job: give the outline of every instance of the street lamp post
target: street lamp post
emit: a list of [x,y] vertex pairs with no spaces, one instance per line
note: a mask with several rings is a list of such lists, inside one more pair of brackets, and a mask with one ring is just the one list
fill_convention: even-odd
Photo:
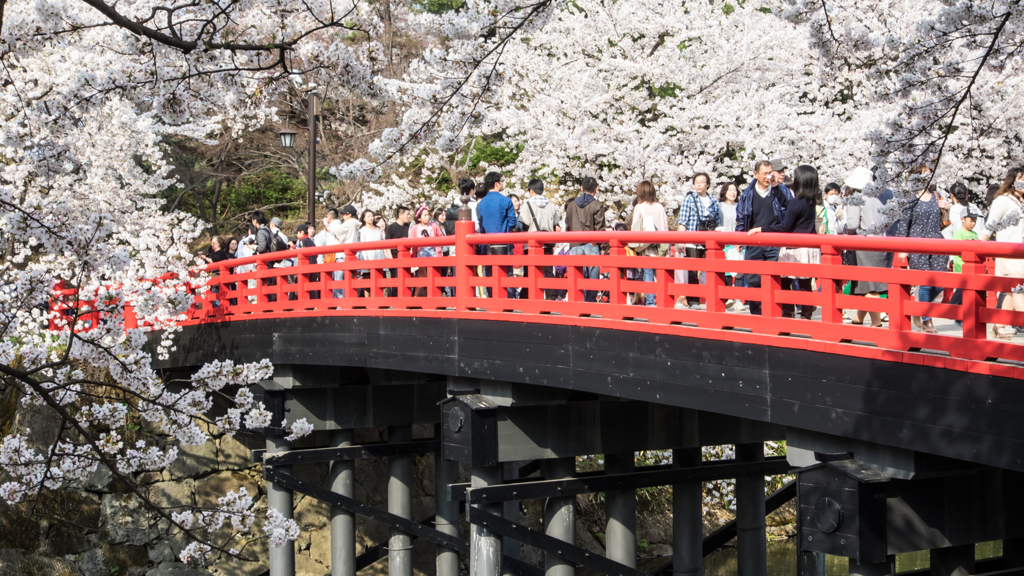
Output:
[[[315,223],[316,155],[317,131],[317,117],[319,113],[319,103],[316,92],[316,86],[312,84],[303,91],[308,93],[309,116],[308,120],[309,132],[309,153],[307,183],[307,211],[309,223]],[[283,147],[290,148],[294,147],[296,132],[287,128],[279,132]]]

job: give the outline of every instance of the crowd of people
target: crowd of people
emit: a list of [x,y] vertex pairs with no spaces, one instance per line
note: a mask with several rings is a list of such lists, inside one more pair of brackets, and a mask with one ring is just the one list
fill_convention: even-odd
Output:
[[[1024,168],[1010,169],[1002,184],[989,186],[982,206],[971,202],[968,186],[958,182],[944,192],[929,184],[930,169],[924,165],[912,168],[907,184],[915,199],[903,208],[899,221],[885,229],[883,206],[894,198],[891,189],[876,197],[860,194],[873,180],[871,169],[857,168],[841,183],[821,184],[816,168],[802,164],[789,173],[782,160],[757,161],[752,182],[727,181],[714,184],[708,173],[696,173],[674,219],[676,230],[763,233],[843,234],[1024,243],[1021,202],[1024,197]],[[609,207],[596,198],[599,183],[592,177],[582,178],[579,194],[560,207],[546,197],[542,180],[530,180],[524,198],[506,192],[500,172],[488,172],[480,183],[464,177],[457,183],[460,194],[473,199],[467,204],[477,233],[631,230],[636,231],[669,231],[672,220],[650,180],[638,183],[629,216],[620,221],[608,221]],[[457,201],[445,209],[426,202],[414,208],[399,206],[390,224],[382,213],[364,209],[360,214],[353,205],[328,210],[319,227],[309,222],[299,225],[290,239],[282,229],[282,221],[254,211],[248,235],[241,240],[214,237],[209,252],[199,257],[208,263],[294,248],[362,243],[403,238],[439,237],[453,234],[461,203]],[[887,268],[904,263],[911,269],[961,272],[963,261],[957,256],[856,251],[843,254],[844,265]],[[818,249],[753,246],[726,246],[727,259],[817,263],[820,257]],[[667,245],[630,243],[625,251],[630,255],[704,258],[705,248],[699,244]],[[609,248],[595,243],[559,243],[544,245],[544,254],[596,255]],[[846,293],[875,298],[887,298],[888,286],[882,282],[849,282],[840,288]],[[1024,279],[1024,260],[996,259],[995,275]],[[881,327],[887,318],[877,311],[850,311],[848,323]],[[998,306],[1004,310],[1024,311],[1024,284],[1000,297]],[[804,291],[820,290],[812,278],[781,278],[782,289]],[[524,244],[495,244],[478,247],[481,254],[523,254]],[[944,297],[941,287],[919,286],[914,288],[918,302],[933,302]],[[726,274],[729,285],[760,287],[760,274]],[[706,278],[681,264],[674,277],[676,283],[704,283]],[[783,316],[811,319],[816,309],[812,306],[782,305]],[[357,251],[359,261],[397,258],[397,249]],[[629,279],[654,282],[656,270],[639,268],[622,272]],[[761,302],[727,301],[727,308],[761,314]],[[418,258],[448,255],[449,247],[418,247],[412,256]],[[914,328],[930,334],[937,331],[930,317],[912,317]],[[652,293],[631,295],[630,304],[654,306],[658,303]],[[994,336],[1007,339],[1018,330],[1011,326],[995,326]],[[675,307],[701,307],[700,298],[679,298]],[[584,279],[601,278],[599,267],[582,268]],[[343,253],[309,257],[309,263],[333,261]],[[545,267],[544,277],[564,276],[564,267]],[[509,298],[528,298],[527,289],[507,288]],[[594,303],[604,296],[597,290],[585,290],[584,300]],[[565,291],[544,290],[544,299],[565,299]],[[522,276],[528,271],[508,266],[505,274]],[[293,266],[297,258],[276,261],[275,266]],[[477,274],[490,277],[492,266],[480,266]],[[952,304],[960,303],[960,293],[944,295]],[[414,275],[425,276],[427,267],[414,267]],[[490,297],[490,289],[479,288],[477,296]],[[412,295],[425,295],[426,288],[417,288]],[[342,272],[333,272],[335,281],[342,278]]]

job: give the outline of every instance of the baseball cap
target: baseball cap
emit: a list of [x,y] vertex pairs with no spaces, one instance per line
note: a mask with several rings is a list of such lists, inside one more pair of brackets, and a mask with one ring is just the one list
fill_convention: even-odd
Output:
[[780,159],[773,159],[769,161],[774,172],[775,171],[784,171],[787,167],[784,162]]
[[971,208],[964,217],[972,218],[976,221],[984,218],[984,215],[978,211]]
[[281,219],[277,217],[275,217],[271,219],[271,223],[277,227],[279,228],[281,227],[283,223]]
[[341,208],[340,213],[342,214],[357,215],[357,210],[353,205],[349,204]]

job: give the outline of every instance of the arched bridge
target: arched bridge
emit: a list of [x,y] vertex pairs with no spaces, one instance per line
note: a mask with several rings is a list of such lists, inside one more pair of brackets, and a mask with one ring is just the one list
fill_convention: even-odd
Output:
[[[824,574],[824,553],[849,557],[852,574],[894,574],[893,554],[931,549],[932,572],[943,576],[1024,568],[1024,425],[1024,355],[1019,342],[988,338],[988,325],[1024,325],[1024,314],[996,309],[997,294],[1010,292],[1020,281],[991,275],[992,258],[1024,258],[1024,246],[998,243],[807,235],[629,232],[474,235],[471,222],[458,222],[455,236],[332,246],[233,260],[215,264],[163,368],[187,371],[214,359],[271,360],[277,366],[274,381],[264,382],[265,400],[278,420],[304,418],[333,433],[330,447],[290,451],[281,430],[269,429],[265,471],[273,504],[289,509],[293,490],[333,503],[332,573],[349,576],[370,559],[355,556],[351,517],[359,514],[390,525],[389,568],[394,576],[411,575],[411,537],[437,544],[436,565],[420,568],[440,576],[457,576],[461,553],[472,576],[519,573],[570,576],[579,565],[604,573],[637,575],[634,488],[673,485],[674,560],[658,572],[700,575],[705,552],[737,535],[740,576],[765,575],[765,514],[799,491],[799,574]],[[843,266],[842,253],[859,251],[953,254],[963,257],[963,273]],[[574,494],[604,491],[607,503],[606,555],[600,558],[574,545]],[[368,455],[388,456],[392,475],[388,512],[370,509],[352,498],[352,461]],[[718,534],[701,535],[701,481],[736,477],[737,519]],[[409,509],[410,454],[433,451],[437,457],[436,515],[419,525]],[[727,245],[818,248],[820,264],[730,260]],[[704,259],[626,255],[630,243],[704,246]],[[330,486],[316,486],[293,477],[292,466],[315,461],[333,461]],[[544,527],[532,530],[519,524],[518,500],[546,498]],[[911,294],[916,285],[961,291],[962,304],[917,302]],[[352,446],[352,429],[388,426],[387,445]],[[636,469],[633,454],[642,450],[673,450],[673,464]],[[888,283],[887,299],[843,294],[847,281]],[[873,311],[889,315],[885,327],[845,324],[843,310]],[[797,470],[798,480],[766,501],[762,478]],[[606,245],[601,255],[553,255],[550,245],[564,243]],[[702,462],[701,446],[735,445],[733,460]],[[576,474],[576,456],[605,454],[603,472]],[[1003,556],[976,561],[974,543],[1002,539]],[[545,551],[545,566],[531,566],[518,558],[520,542]],[[290,575],[290,553],[274,552],[271,575]],[[765,459],[763,442],[787,440],[787,457]],[[813,292],[784,290],[790,277],[816,279]],[[522,255],[486,255],[485,246],[526,245]],[[937,334],[914,331],[911,317],[935,317]],[[360,261],[359,252],[395,248],[397,258]],[[436,424],[433,439],[412,440],[412,424]],[[469,539],[459,532],[459,502],[468,503]],[[817,307],[811,320],[786,315],[793,305]],[[655,294],[655,307],[630,305],[633,293]],[[761,316],[732,309],[741,301],[761,303]],[[759,274],[760,287],[745,287],[729,279]],[[472,479],[458,479],[457,461],[472,466]],[[642,282],[636,269],[654,270],[654,282]]]

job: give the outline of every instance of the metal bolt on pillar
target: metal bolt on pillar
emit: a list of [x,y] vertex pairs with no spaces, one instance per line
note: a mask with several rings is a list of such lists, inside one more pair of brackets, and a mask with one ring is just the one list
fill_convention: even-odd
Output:
[[[458,502],[453,502],[448,499],[447,485],[457,482],[458,474],[458,463],[443,460],[440,451],[434,453],[435,465],[435,526],[438,531],[454,536],[459,537],[459,509]],[[459,576],[459,557],[458,552],[438,544],[436,550],[436,576]],[[435,438],[441,438],[441,424],[436,424],[435,429]]]
[[[389,460],[388,507],[389,512],[408,519],[412,519],[412,456],[390,456]],[[410,535],[392,528],[388,548],[389,576],[412,576],[412,544]],[[411,442],[411,425],[388,426],[388,443]]]
[[[673,484],[673,576],[701,576],[704,570],[703,559],[702,486],[700,482]],[[673,465],[677,468],[688,468],[701,465],[701,448],[678,448],[673,450]]]
[[[760,476],[740,478],[736,479],[737,533],[738,576],[767,576],[766,526],[766,513],[764,487],[764,478]],[[736,445],[736,462],[759,462],[764,460],[764,449],[763,442]]]
[[[624,490],[610,491],[606,493],[606,557],[622,564],[636,568],[636,494],[635,489]],[[619,474],[635,472],[635,458],[632,450],[613,454],[605,454],[605,474]]]
[[[295,551],[293,543],[289,542],[283,546],[275,548],[271,547],[269,551],[269,570],[270,576],[295,576]],[[293,519],[293,495],[291,490],[285,489],[268,482],[267,487],[268,507],[279,511],[285,518]],[[268,435],[266,439],[267,453],[270,454],[287,451],[290,443],[281,436],[272,436]],[[279,466],[278,470],[285,474],[292,474],[291,466]]]
[[[562,498],[548,498],[544,511],[544,532],[548,535],[566,542],[575,544],[576,535],[575,530],[575,497],[566,497]],[[542,466],[546,479],[569,478],[575,476],[575,457],[545,460]],[[545,570],[546,576],[575,576],[575,565],[549,552],[545,552]]]
[[[331,506],[331,576],[355,576],[356,568],[355,515],[337,506]],[[332,463],[330,470],[330,489],[334,492],[349,497],[354,497],[354,460],[339,460]],[[339,430],[332,433],[331,444],[336,447],[353,446],[354,430]]]
[[[500,576],[502,572],[502,537],[491,532],[483,526],[474,524],[471,528],[470,549],[470,576]],[[474,488],[501,484],[503,476],[502,467],[498,466],[479,466],[472,469],[471,485]],[[488,513],[501,515],[503,506],[499,503],[493,504],[474,504]]]

